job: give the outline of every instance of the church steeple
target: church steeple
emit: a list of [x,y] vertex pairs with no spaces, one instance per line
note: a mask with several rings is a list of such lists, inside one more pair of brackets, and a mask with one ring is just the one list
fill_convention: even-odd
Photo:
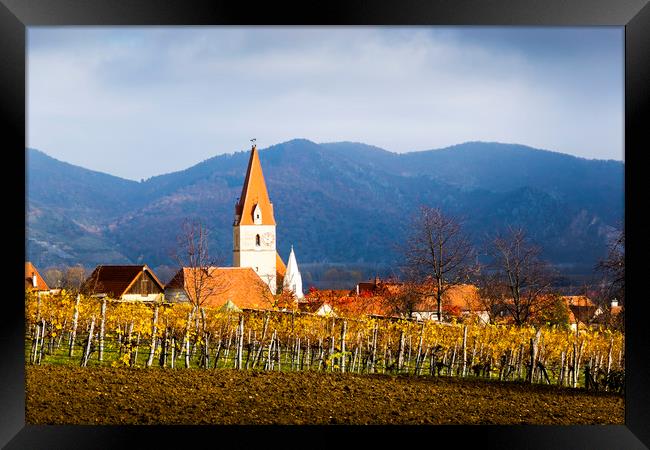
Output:
[[251,267],[269,288],[273,295],[277,292],[277,275],[276,226],[273,211],[273,206],[269,198],[264,178],[257,148],[253,143],[241,196],[235,206],[235,216],[233,226],[233,267]]
[[235,216],[234,225],[276,225],[273,213],[273,206],[270,201],[263,174],[258,151],[255,144],[253,144],[241,196],[235,207]]
[[287,265],[285,277],[284,278],[283,287],[285,291],[291,291],[298,299],[302,299],[304,296],[302,289],[302,280],[300,272],[297,263],[293,248],[292,245]]

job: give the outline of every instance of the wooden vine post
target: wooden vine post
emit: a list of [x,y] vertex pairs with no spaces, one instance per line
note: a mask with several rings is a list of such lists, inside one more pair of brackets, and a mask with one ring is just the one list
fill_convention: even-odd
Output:
[[157,338],[156,333],[157,335],[157,329],[158,311],[159,305],[155,303],[152,319],[152,328],[150,348],[149,356],[146,363],[146,367],[151,367],[153,361],[154,355],[156,348]]
[[345,371],[345,365],[346,361],[345,352],[345,343],[347,328],[347,322],[345,319],[342,324],[341,333],[341,353],[340,364],[341,372],[344,373]]
[[536,331],[534,338],[530,338],[530,366],[529,370],[527,374],[527,383],[533,383],[534,381],[535,367],[537,358],[539,341],[541,334],[541,328]]
[[242,313],[239,318],[239,322],[236,337],[236,341],[237,343],[235,367],[237,369],[242,369],[243,346],[244,340],[244,317]]
[[98,344],[98,359],[101,363],[103,360],[104,336],[105,330],[106,308],[106,297],[104,297],[102,301],[101,307],[101,311],[100,326],[98,338],[99,343]]
[[423,339],[425,323],[424,320],[421,325],[420,335],[419,338],[417,352],[416,356],[415,363],[414,375],[418,375],[419,373],[421,361],[423,342]]
[[91,321],[88,338],[85,350],[81,361],[81,365],[82,367],[86,367],[89,358],[94,329],[95,321],[95,317],[93,314]]
[[32,344],[32,351],[30,356],[30,360],[32,364],[36,364],[37,360],[37,355],[38,345],[40,337],[41,331],[40,323],[36,323],[34,327],[34,332]]
[[463,333],[462,350],[462,356],[463,360],[462,365],[462,371],[461,376],[464,377],[466,376],[467,368],[467,333],[468,329],[467,325],[464,325]]
[[202,367],[207,368],[209,367],[209,361],[210,333],[207,329],[207,321],[205,309],[202,307],[200,308],[202,323],[203,348],[202,357]]
[[74,349],[77,330],[79,313],[80,294],[77,294],[74,306],[73,319],[72,328],[70,337],[68,357],[72,357],[74,353]]
[[253,361],[252,368],[256,368],[257,365],[261,357],[263,351],[264,345],[264,340],[266,336],[270,315],[269,317],[268,311],[265,315],[265,316],[262,333],[258,350],[255,357]]
[[397,359],[397,369],[398,373],[402,370],[404,355],[405,339],[405,335],[403,330],[401,330],[400,333],[399,345]]
[[377,344],[378,326],[377,322],[375,322],[373,331],[372,346],[371,360],[370,369],[370,373],[374,373],[376,370],[376,362]]
[[328,358],[330,359],[330,362],[329,367],[330,371],[333,371],[334,364],[333,355],[335,352],[335,340],[334,331],[335,323],[335,319],[332,320],[332,325],[330,335],[330,346]]
[[190,338],[191,322],[193,313],[196,306],[194,306],[190,312],[188,312],[184,341],[185,361],[185,367],[188,368],[190,367]]

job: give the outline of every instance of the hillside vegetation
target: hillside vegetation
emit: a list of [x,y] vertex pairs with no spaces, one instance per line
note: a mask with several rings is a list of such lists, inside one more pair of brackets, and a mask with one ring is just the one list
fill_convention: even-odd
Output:
[[[394,245],[404,240],[410,217],[422,203],[466,218],[468,230],[477,244],[487,234],[509,225],[523,225],[534,239],[545,248],[545,256],[556,265],[583,273],[590,272],[597,260],[605,256],[607,239],[623,221],[623,162],[588,160],[519,145],[473,142],[438,150],[398,154],[360,143],[317,144],[302,138],[263,149],[259,154],[277,220],[278,251],[285,259],[293,243],[300,263],[341,263],[393,267],[398,259]],[[209,226],[213,251],[222,255],[225,266],[231,264],[233,207],[241,191],[250,152],[246,151],[216,156],[184,170],[136,182],[70,165],[32,148],[27,153],[27,257],[39,267],[80,264],[90,267],[100,263],[147,263],[153,268],[174,263],[171,257],[181,221],[187,217],[199,217]]]

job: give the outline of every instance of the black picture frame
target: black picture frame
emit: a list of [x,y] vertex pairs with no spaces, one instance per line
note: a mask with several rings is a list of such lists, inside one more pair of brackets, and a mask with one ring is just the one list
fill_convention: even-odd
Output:
[[363,25],[486,25],[551,26],[625,26],[625,207],[626,259],[639,262],[643,257],[644,237],[648,221],[642,217],[644,193],[648,192],[642,157],[650,148],[649,116],[650,78],[650,7],[647,0],[490,0],[396,1],[330,0],[326,2],[267,2],[254,6],[244,2],[169,0],[132,0],[0,0],[0,87],[5,143],[3,155],[16,157],[16,167],[9,163],[2,178],[5,206],[13,215],[4,221],[5,238],[16,245],[15,253],[7,263],[7,279],[11,288],[5,295],[0,333],[3,365],[0,386],[0,443],[9,448],[105,448],[166,445],[181,437],[181,444],[195,445],[204,438],[210,446],[227,445],[223,439],[236,442],[236,446],[247,448],[254,444],[337,446],[353,432],[368,446],[395,438],[410,447],[416,439],[422,441],[416,445],[437,446],[444,439],[483,448],[549,448],[634,449],[650,447],[650,396],[647,389],[650,382],[649,332],[644,297],[633,295],[641,290],[644,265],[640,263],[627,264],[625,425],[553,426],[315,427],[177,427],[38,426],[25,424],[24,355],[24,328],[23,289],[18,272],[22,270],[25,254],[24,247],[17,238],[25,224],[25,198],[16,193],[16,183],[24,183],[24,173],[15,168],[24,163],[25,129],[26,27],[45,25]]

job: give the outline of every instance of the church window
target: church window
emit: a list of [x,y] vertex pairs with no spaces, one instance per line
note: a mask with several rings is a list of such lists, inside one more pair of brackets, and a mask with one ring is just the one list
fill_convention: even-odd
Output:
[[259,204],[256,204],[253,210],[253,218],[254,224],[262,224],[262,213]]
[[261,235],[257,234],[255,239],[256,243],[256,246],[259,247],[260,245],[260,236]]

